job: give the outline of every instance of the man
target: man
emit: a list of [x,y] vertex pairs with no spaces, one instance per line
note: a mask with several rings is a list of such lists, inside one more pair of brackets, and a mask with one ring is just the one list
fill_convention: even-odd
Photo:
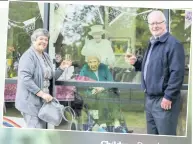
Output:
[[55,54],[55,55],[56,68],[58,68],[60,65],[62,61],[62,57],[61,54],[57,53],[59,54]]
[[[92,110],[88,111],[93,114],[92,115],[95,121],[97,122],[98,126],[103,129],[103,130],[101,131],[116,132],[120,132],[131,133],[132,131],[133,130],[128,131],[126,127],[126,125],[123,119],[121,119],[120,108],[118,104],[110,102],[113,101],[118,101],[119,97],[116,93],[115,89],[109,90],[102,87],[95,87],[91,88],[91,87],[86,90],[86,95],[95,99],[94,103],[90,104],[90,106]],[[111,73],[108,68],[108,66],[102,63],[101,64],[100,58],[101,57],[96,54],[92,54],[92,55],[86,57],[87,59],[87,64],[85,64],[81,70],[80,75],[81,76],[85,76],[95,81],[113,81],[113,78]],[[105,126],[107,128],[102,128]],[[85,130],[88,128],[84,129]]]
[[94,52],[98,54],[101,58],[101,62],[111,67],[113,67],[113,66],[115,62],[115,58],[113,50],[111,46],[111,45],[110,41],[106,39],[102,39],[102,35],[106,32],[103,29],[102,25],[95,25],[91,27],[91,31],[88,34],[92,36],[94,38],[91,40],[89,40],[86,38],[84,47],[83,48],[81,52],[82,55],[85,56],[90,55],[90,52]]
[[161,11],[152,11],[148,16],[149,29],[152,35],[150,39],[149,45],[147,50],[143,58],[137,57],[131,54],[126,54],[125,60],[135,67],[136,71],[141,71],[142,75],[142,86],[144,90],[146,98],[145,107],[146,111],[147,131],[148,134],[169,135],[176,135],[177,122],[180,109],[180,91],[183,81],[184,77],[185,59],[184,49],[181,43],[168,32],[166,26],[166,19],[164,15]]

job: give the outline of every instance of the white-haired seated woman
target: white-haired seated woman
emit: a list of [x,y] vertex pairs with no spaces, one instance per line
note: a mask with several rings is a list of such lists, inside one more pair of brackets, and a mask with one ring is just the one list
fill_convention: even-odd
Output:
[[[85,95],[95,100],[94,102],[88,103],[89,114],[88,118],[88,122],[83,122],[83,130],[88,131],[86,130],[90,130],[95,131],[95,130],[103,132],[106,131],[110,132],[127,133],[132,133],[133,131],[127,129],[126,123],[122,117],[123,117],[122,113],[120,113],[120,105],[116,103],[114,103],[115,101],[119,102],[119,95],[116,94],[115,89],[117,88],[108,89],[110,88],[96,87],[89,87],[89,88],[85,90]],[[109,82],[114,82],[113,77],[107,65],[101,63],[101,57],[97,54],[93,52],[91,52],[93,53],[87,56],[86,57],[87,63],[83,66],[80,72],[80,76],[84,76],[89,78],[91,82],[92,81]],[[91,120],[89,116],[91,116],[93,120]],[[96,123],[93,127],[91,126],[96,122]]]

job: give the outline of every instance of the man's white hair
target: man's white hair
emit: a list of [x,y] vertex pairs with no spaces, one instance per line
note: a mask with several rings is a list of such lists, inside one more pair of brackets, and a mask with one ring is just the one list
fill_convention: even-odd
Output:
[[154,14],[159,15],[157,16],[161,16],[161,17],[164,21],[165,23],[167,21],[165,16],[162,11],[158,10],[154,10],[148,14],[147,19],[149,22],[149,18]]

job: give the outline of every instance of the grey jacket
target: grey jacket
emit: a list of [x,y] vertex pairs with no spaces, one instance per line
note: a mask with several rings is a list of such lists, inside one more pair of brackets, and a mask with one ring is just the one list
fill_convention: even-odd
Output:
[[[18,71],[17,90],[16,95],[15,106],[19,111],[33,116],[37,116],[40,109],[43,104],[43,102],[42,98],[41,98],[36,95],[43,87],[43,77],[44,79],[43,72],[43,68],[39,60],[34,48],[31,46],[22,56],[20,59],[19,64]],[[53,78],[52,82],[54,82],[56,78],[57,80],[63,72],[63,70],[59,69],[58,69],[54,72],[52,69],[53,73]],[[46,59],[51,68],[53,68],[52,65],[51,60],[48,54],[46,53],[44,53]]]

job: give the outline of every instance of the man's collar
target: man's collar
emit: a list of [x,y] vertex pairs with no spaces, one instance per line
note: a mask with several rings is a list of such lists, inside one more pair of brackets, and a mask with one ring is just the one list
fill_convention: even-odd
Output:
[[165,42],[167,39],[169,35],[169,32],[165,32],[165,33],[158,37],[153,37],[153,35],[150,39],[150,40],[154,38],[161,42]]

